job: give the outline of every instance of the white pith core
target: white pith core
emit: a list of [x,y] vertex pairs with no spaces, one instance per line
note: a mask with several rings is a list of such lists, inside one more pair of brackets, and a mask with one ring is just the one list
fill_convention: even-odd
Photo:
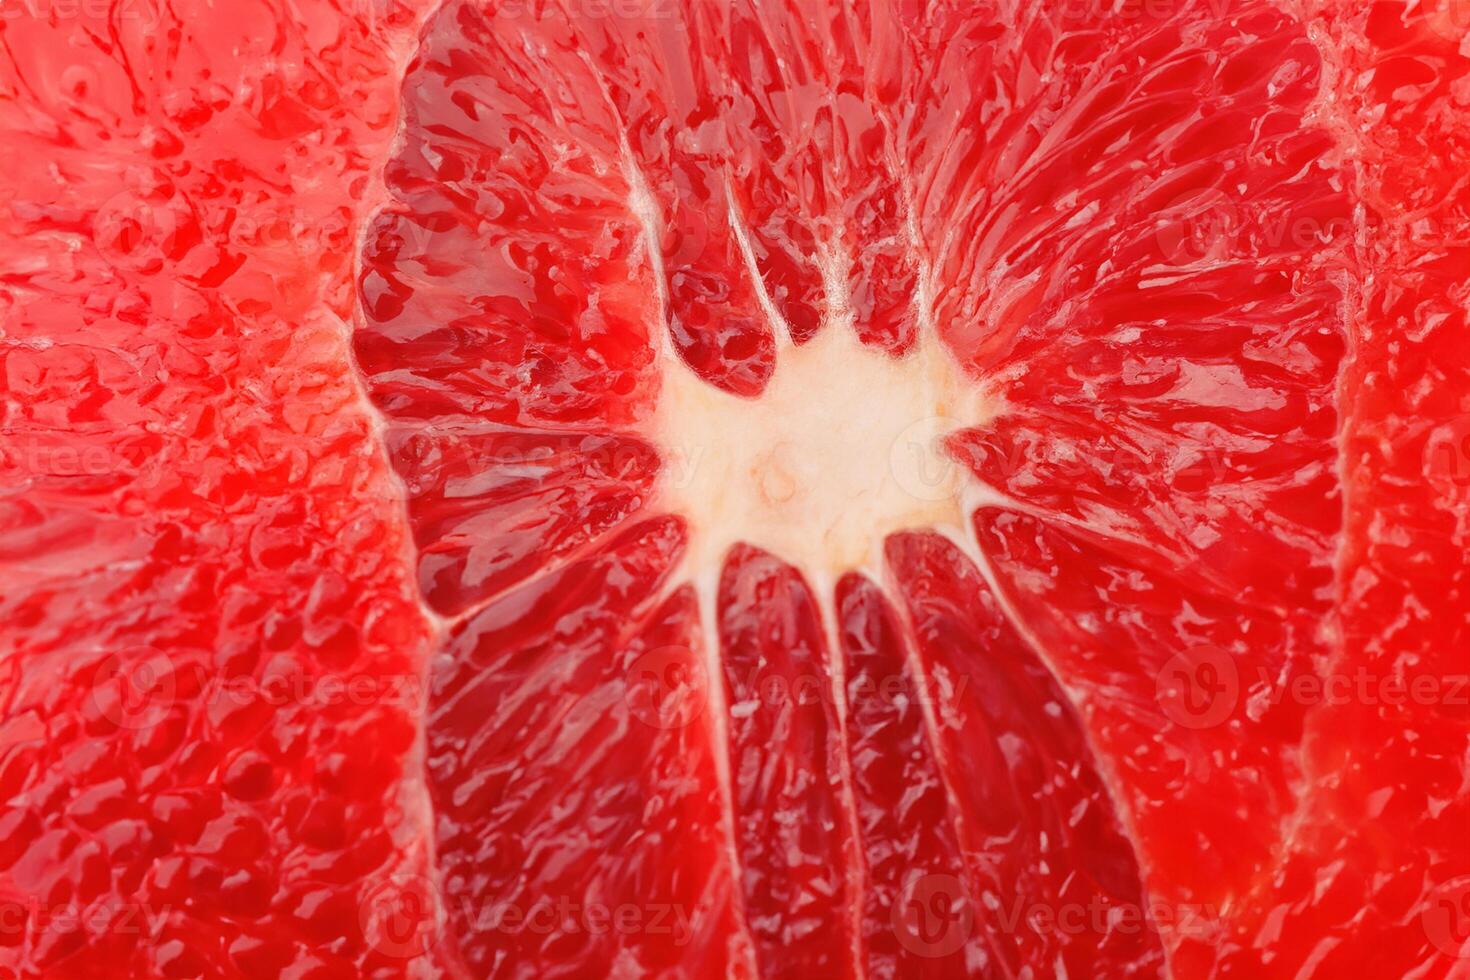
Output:
[[[699,610],[716,774],[726,818],[726,848],[738,882],[744,875],[733,832],[736,824],[718,630],[718,584],[729,549],[740,542],[760,548],[799,569],[812,591],[826,635],[831,687],[841,748],[842,790],[852,804],[852,778],[847,769],[845,677],[837,639],[836,580],[855,569],[883,588],[882,549],[886,536],[905,529],[932,529],[963,541],[979,487],[945,449],[945,438],[959,428],[981,424],[995,413],[976,381],[966,377],[935,335],[923,268],[914,300],[919,330],[916,344],[901,358],[859,342],[846,291],[850,258],[837,247],[820,255],[827,303],[825,321],[814,339],[798,347],[764,289],[740,215],[730,205],[730,216],[756,295],[776,340],[776,366],[767,387],[755,399],[733,396],[699,378],[674,348],[668,329],[660,327],[655,345],[659,374],[658,403],[647,433],[664,461],[652,509],[686,518],[687,549],[667,588],[692,584]],[[643,225],[645,246],[662,303],[661,324],[667,321],[668,304],[657,206],[624,145],[630,209]],[[862,965],[862,861],[856,852],[847,861],[854,963]],[[753,938],[746,929],[744,946],[750,972],[757,973]],[[849,846],[857,847],[856,805],[849,805]],[[747,921],[738,887],[735,899]]]
[[781,345],[774,374],[764,392],[755,399],[733,396],[703,381],[670,351],[663,358],[654,440],[664,458],[658,506],[689,520],[688,572],[697,581],[718,570],[731,547],[740,542],[760,547],[801,570],[812,581],[832,581],[848,570],[863,569],[877,580],[884,537],[900,529],[963,525],[960,467],[943,447],[944,436],[979,420],[982,403],[974,383],[960,376],[951,357],[927,336],[902,359],[861,344],[846,317],[835,317],[805,346]]
[[[764,391],[756,398],[736,397],[700,379],[674,350],[666,335],[659,345],[660,387],[651,436],[664,461],[654,508],[684,516],[688,527],[687,551],[673,582],[692,581],[698,596],[713,705],[719,705],[713,723],[722,788],[731,828],[734,820],[720,682],[717,593],[721,569],[733,545],[757,546],[799,569],[810,587],[823,621],[838,733],[846,733],[845,677],[839,649],[835,581],[848,570],[863,570],[871,581],[882,584],[882,546],[889,533],[912,528],[945,528],[957,536],[966,525],[961,467],[946,450],[943,439],[956,429],[982,421],[983,397],[933,335],[925,316],[919,341],[901,358],[859,342],[845,296],[846,256],[835,251],[822,257],[829,312],[818,334],[806,344],[797,347],[766,296],[760,296],[777,342],[776,368]],[[862,857],[856,852],[847,859],[852,941],[862,936]],[[840,734],[843,794],[852,794],[844,734]],[[856,805],[847,807],[849,847],[857,848]],[[758,283],[748,244],[741,238],[751,276]],[[854,945],[854,963],[863,963],[862,950]]]
[[[726,555],[737,542],[759,547],[801,570],[811,586],[834,583],[843,573],[858,568],[880,583],[882,540],[897,530],[930,527],[963,528],[961,467],[945,449],[944,438],[960,427],[981,423],[984,397],[937,341],[926,305],[921,305],[919,341],[901,358],[859,342],[847,291],[851,258],[839,244],[823,247],[818,256],[826,300],[825,320],[815,338],[798,347],[791,340],[789,328],[766,294],[742,217],[731,203],[728,212],[752,282],[777,344],[775,369],[765,389],[755,399],[732,395],[700,379],[675,351],[666,333],[659,344],[660,387],[652,437],[663,458],[657,507],[686,517],[690,533],[683,569],[696,582],[715,583]],[[830,594],[816,596],[829,625],[836,622]]]

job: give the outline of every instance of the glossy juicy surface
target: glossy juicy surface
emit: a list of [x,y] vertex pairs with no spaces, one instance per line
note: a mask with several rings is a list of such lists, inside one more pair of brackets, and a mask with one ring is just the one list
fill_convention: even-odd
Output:
[[[166,6],[116,0],[0,19],[0,460],[8,477],[0,496],[0,972],[15,976],[920,977],[1450,977],[1463,972],[1470,889],[1466,549],[1470,516],[1466,20],[1455,4],[1077,3],[449,0],[432,8],[319,1]],[[973,393],[924,419],[921,400],[873,389],[872,402],[915,415],[880,431],[942,433],[948,469],[933,482],[956,498],[917,526],[878,533],[862,567],[830,567],[816,543],[701,528],[698,437],[665,445],[661,397],[704,387],[733,396],[721,434],[764,395],[822,332],[848,331],[886,358],[933,358]],[[812,406],[852,403],[839,360],[806,374]],[[822,478],[808,466],[793,485],[761,483],[777,509]]]
[[0,974],[35,977],[339,977],[404,975],[403,951],[377,928],[396,901],[395,876],[423,875],[422,780],[413,767],[426,632],[402,558],[409,537],[346,359],[355,233],[396,120],[393,74],[413,33],[411,16],[373,25],[336,6],[264,3],[47,5],[35,16],[6,4],[0,31],[0,419],[0,621],[3,625],[3,724],[0,739]]

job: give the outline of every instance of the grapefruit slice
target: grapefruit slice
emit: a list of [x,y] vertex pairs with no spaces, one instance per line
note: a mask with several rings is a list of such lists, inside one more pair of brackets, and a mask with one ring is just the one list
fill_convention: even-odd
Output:
[[[598,18],[571,5],[452,2],[435,13],[404,87],[402,143],[387,169],[392,196],[364,250],[358,360],[383,419],[408,489],[424,596],[443,619],[426,740],[442,891],[459,958],[471,974],[647,972],[680,959],[668,935],[593,929],[573,916],[510,936],[469,913],[550,903],[686,906],[693,969],[762,976],[902,974],[916,962],[949,973],[1159,974],[1164,951],[1215,934],[1287,840],[1302,791],[1303,707],[1266,698],[1325,658],[1339,517],[1336,386],[1344,351],[1351,203],[1340,153],[1321,117],[1322,58],[1300,21],[1264,2],[1113,12],[882,3],[815,16],[787,3],[647,5]],[[618,685],[663,687],[683,727],[648,731]],[[543,477],[549,490],[518,511],[497,503],[505,488]],[[648,629],[683,638],[644,671]],[[1033,921],[1081,910],[1102,911],[1072,930]],[[535,449],[505,460],[477,448],[513,439]],[[890,819],[875,792],[913,780]]]
[[1466,476],[1466,20],[1456,2],[1278,5],[1250,0],[1145,4],[801,3],[778,0],[451,0],[418,12],[394,3],[108,3],[7,8],[0,27],[0,465],[0,974],[49,977],[1464,976],[1467,937]]
[[[878,217],[831,208],[799,175],[825,180],[817,146],[750,146],[733,123],[745,112],[771,140],[810,132],[792,117],[825,118],[849,140],[847,179],[868,181],[891,218],[915,189],[891,176],[915,167],[874,109],[860,65],[872,25],[833,23],[816,39],[795,9],[700,5],[601,20],[558,8],[452,3],[435,14],[405,85],[403,141],[387,172],[394,199],[365,241],[358,360],[384,422],[409,494],[424,596],[443,620],[426,736],[440,884],[457,956],[470,973],[640,973],[677,967],[690,975],[859,975],[896,969],[1015,972],[1033,962],[1158,974],[1163,962],[1136,865],[1078,716],[969,559],[939,538],[914,540],[900,565],[884,560],[884,538],[910,528],[946,530],[973,551],[964,520],[969,483],[941,440],[994,411],[980,378],[939,334],[928,293],[937,283],[917,219],[882,229],[882,255],[866,251]],[[767,73],[805,43],[847,46],[850,57],[823,59],[805,93]],[[595,928],[587,919],[613,908],[634,918],[683,909],[685,933]],[[923,774],[924,809],[874,822],[887,800],[858,789],[874,795]],[[507,514],[498,495],[527,480],[567,490]],[[1071,937],[1032,920],[1059,908],[1092,915]],[[647,725],[658,684],[667,687],[682,726]],[[920,712],[901,691],[926,689],[937,675],[956,687]],[[934,25],[893,22],[883,43],[924,43]],[[487,908],[556,927],[508,929]],[[501,459],[481,448],[513,440],[530,451]],[[885,738],[890,713],[908,741]],[[925,269],[924,288],[894,284]],[[878,295],[907,293],[898,310]]]

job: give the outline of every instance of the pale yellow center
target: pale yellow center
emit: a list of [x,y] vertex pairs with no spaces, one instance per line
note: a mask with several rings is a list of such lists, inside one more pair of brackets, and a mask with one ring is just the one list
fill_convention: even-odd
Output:
[[859,343],[849,323],[837,319],[804,346],[782,345],[773,379],[758,399],[733,397],[698,378],[676,355],[665,351],[654,439],[664,457],[660,507],[686,516],[690,526],[689,572],[700,579],[717,570],[730,546],[741,541],[761,548],[819,578],[830,579],[852,568],[876,569],[883,539],[895,530],[939,526],[962,527],[960,468],[942,444],[946,434],[980,420],[981,394],[931,338],[901,359]]

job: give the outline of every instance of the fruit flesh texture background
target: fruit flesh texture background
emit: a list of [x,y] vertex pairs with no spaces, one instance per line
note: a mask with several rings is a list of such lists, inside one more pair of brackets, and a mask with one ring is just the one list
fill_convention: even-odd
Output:
[[[400,975],[451,967],[570,976],[680,964],[694,975],[852,971],[952,974],[1063,959],[1075,973],[1160,972],[1157,938],[1006,932],[982,911],[967,944],[927,959],[895,942],[886,903],[914,869],[1055,904],[1095,892],[1137,902],[1139,866],[1152,899],[1225,909],[1219,934],[1162,933],[1177,976],[1448,975],[1455,961],[1430,944],[1417,911],[1430,887],[1465,872],[1464,708],[1251,702],[1258,667],[1277,683],[1301,672],[1454,674],[1466,650],[1464,395],[1465,64],[1444,24],[1394,5],[1306,11],[1315,33],[1266,4],[1077,23],[1044,6],[1016,13],[874,5],[883,26],[813,39],[775,4],[761,18],[704,10],[659,54],[606,18],[558,30],[450,4],[434,15],[417,65],[404,69],[422,11],[265,4],[224,8],[114,6],[110,17],[8,20],[3,27],[5,434],[17,485],[3,511],[5,657],[3,889],[38,918],[71,902],[165,910],[159,932],[6,929],[0,964],[35,975]],[[641,512],[657,462],[636,431],[650,393],[651,275],[616,163],[626,140],[672,233],[660,242],[676,343],[705,378],[753,393],[772,370],[772,345],[718,209],[711,174],[730,161],[693,91],[741,106],[734,188],[757,242],[765,284],[800,337],[817,326],[822,285],[805,259],[833,228],[851,236],[859,328],[872,343],[902,351],[917,329],[905,304],[929,264],[941,334],[980,375],[999,379],[1013,410],[956,446],[974,470],[1029,507],[975,516],[999,595],[942,539],[903,534],[887,548],[901,606],[856,576],[837,588],[847,677],[894,671],[906,618],[930,675],[962,670],[1012,697],[962,710],[1059,765],[1052,771],[909,715],[832,717],[831,705],[730,728],[738,875],[729,860],[705,727],[646,725],[624,679],[646,654],[697,643],[687,589],[645,607],[682,539],[678,521]],[[720,583],[727,694],[738,703],[752,662],[792,678],[823,669],[810,592],[778,556],[738,554]],[[572,888],[697,908],[695,939],[487,934],[465,910]],[[1154,677],[1179,647],[1181,609],[1194,642],[1242,646],[1246,692],[1225,724],[1195,732],[1160,717]],[[416,747],[417,704],[399,696],[332,705],[221,697],[225,680],[295,690],[319,677],[418,678],[436,638],[418,596],[449,623],[430,680],[426,744]],[[370,914],[384,886],[423,874],[435,846],[451,935],[431,949],[383,942]],[[1212,272],[1171,256],[1152,219],[1214,186],[1249,229]],[[811,143],[784,143],[806,121],[761,94],[796,63],[841,97]],[[1229,445],[1224,474],[1160,473],[1157,441],[1163,428],[1180,447]],[[387,429],[360,402],[348,352],[357,229],[365,228],[356,357]],[[520,507],[587,513],[516,547]],[[1339,230],[1321,243],[1263,234],[1289,216]],[[556,475],[532,490],[494,462],[530,458]],[[522,71],[567,102],[555,120],[539,116]],[[77,476],[58,447],[97,448],[108,463]],[[701,77],[661,77],[709,35]],[[912,200],[923,250],[908,249],[896,216]],[[897,783],[930,786],[907,810],[886,806]],[[1053,822],[1082,800],[1093,816],[1058,836]],[[528,36],[549,53],[517,62],[514,40]],[[1056,808],[1030,806],[1037,780],[1052,786]],[[1059,443],[1076,453],[1065,473],[1047,472]],[[387,462],[409,490],[406,521]]]

